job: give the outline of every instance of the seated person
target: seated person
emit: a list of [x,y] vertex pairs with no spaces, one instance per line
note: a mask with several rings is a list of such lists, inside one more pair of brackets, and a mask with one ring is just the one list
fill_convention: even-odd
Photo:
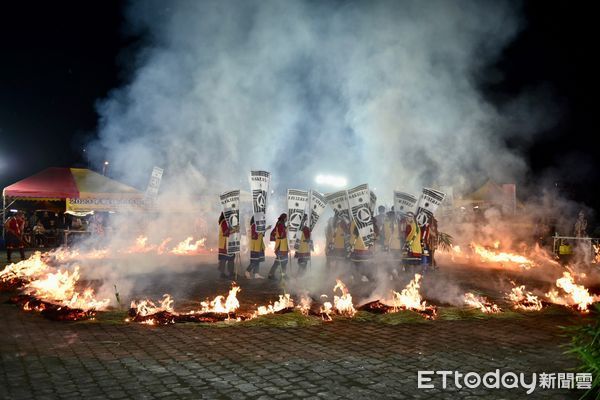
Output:
[[76,218],[72,221],[71,226],[71,228],[74,230],[82,230],[83,226],[80,218]]
[[46,230],[43,225],[42,221],[39,220],[32,230],[34,237],[35,245],[39,247],[44,247],[45,243],[45,234]]

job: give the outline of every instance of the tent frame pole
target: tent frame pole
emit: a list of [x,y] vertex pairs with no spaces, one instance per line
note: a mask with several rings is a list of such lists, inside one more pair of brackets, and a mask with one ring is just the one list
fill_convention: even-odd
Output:
[[2,238],[5,239],[5,232],[6,212],[6,199],[5,192],[3,189],[2,196],[3,203],[2,206]]

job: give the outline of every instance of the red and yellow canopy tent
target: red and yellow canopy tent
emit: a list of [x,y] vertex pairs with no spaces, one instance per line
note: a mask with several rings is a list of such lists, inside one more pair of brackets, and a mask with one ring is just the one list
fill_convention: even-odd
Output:
[[44,202],[64,202],[64,210],[68,212],[115,211],[138,211],[144,209],[144,193],[134,188],[87,169],[79,168],[60,168],[52,167],[44,170],[34,175],[17,182],[3,189],[3,205],[5,210],[13,202],[22,200]]

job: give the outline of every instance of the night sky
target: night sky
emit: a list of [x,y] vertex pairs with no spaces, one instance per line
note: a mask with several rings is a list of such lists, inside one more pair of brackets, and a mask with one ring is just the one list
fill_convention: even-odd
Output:
[[[0,66],[0,186],[3,187],[49,166],[83,166],[98,170],[101,166],[88,164],[84,153],[85,145],[95,134],[97,123],[95,102],[126,82],[140,38],[128,36],[124,27],[122,3],[106,1],[72,2],[23,2],[3,3],[0,7],[0,40],[2,51]],[[566,2],[538,2],[524,3],[525,28],[505,51],[498,63],[479,73],[478,80],[486,97],[500,107],[516,94],[536,88],[555,99],[555,107],[547,112],[559,121],[532,139],[522,140],[517,131],[507,144],[526,155],[532,170],[531,180],[539,180],[550,172],[570,196],[600,210],[600,200],[595,199],[600,151],[590,143],[594,135],[595,95],[597,86],[598,61],[592,61],[597,46],[594,40],[592,3],[578,3],[576,7]]]

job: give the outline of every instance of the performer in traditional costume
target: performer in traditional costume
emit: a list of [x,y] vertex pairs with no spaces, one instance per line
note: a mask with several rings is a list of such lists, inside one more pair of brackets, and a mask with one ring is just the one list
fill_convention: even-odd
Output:
[[349,226],[342,216],[336,213],[334,216],[333,227],[333,243],[331,252],[332,256],[333,264],[332,266],[337,267],[345,263],[348,257],[350,250],[350,235]]
[[[219,247],[218,258],[219,262],[218,269],[220,272],[220,278],[232,278],[234,275],[234,262],[235,256],[234,254],[230,255],[228,253],[227,244],[229,235],[233,233],[225,217],[223,212],[221,212],[218,223],[219,223],[219,239],[218,243]],[[227,268],[227,274],[225,271]]]
[[423,252],[421,241],[421,230],[419,225],[416,220],[414,213],[410,212],[406,214],[405,244],[404,245],[404,263],[405,265],[403,269],[406,270],[406,265],[414,266],[419,264],[420,266]]
[[404,217],[396,214],[393,210],[388,212],[387,217],[384,223],[385,237],[386,238],[385,247],[387,249],[393,276],[397,275],[397,267],[401,267],[402,262],[406,228],[406,221]]
[[298,276],[302,276],[305,274],[307,265],[310,260],[311,256],[311,252],[313,249],[313,244],[311,238],[311,233],[309,228],[307,225],[307,214],[304,215],[301,225],[299,242],[298,247],[295,253],[295,258],[297,258],[298,265],[299,267],[298,272]]
[[335,217],[330,217],[327,223],[325,231],[325,235],[326,245],[325,249],[326,261],[326,268],[329,269],[333,267],[334,261],[334,242],[335,224],[334,226]]
[[250,221],[250,230],[249,234],[250,240],[250,264],[245,273],[246,278],[251,279],[253,278],[258,279],[264,279],[264,277],[259,274],[260,263],[265,261],[265,254],[264,233],[256,231],[256,224],[253,215]]
[[281,267],[281,277],[286,279],[286,271],[288,260],[288,249],[287,230],[286,223],[288,214],[284,213],[280,215],[275,226],[270,235],[270,241],[275,241],[275,260],[268,276],[269,279],[276,279],[275,274],[278,268]]
[[18,249],[20,254],[21,260],[25,260],[24,246],[25,247],[23,236],[25,227],[25,220],[23,212],[18,211],[15,215],[8,218],[5,222],[6,251],[8,263],[11,263],[12,250]]
[[350,258],[354,266],[357,273],[361,275],[361,280],[365,282],[373,279],[369,264],[372,259],[372,246],[366,246],[359,232],[358,227],[353,220],[350,225],[350,239],[351,251]]

